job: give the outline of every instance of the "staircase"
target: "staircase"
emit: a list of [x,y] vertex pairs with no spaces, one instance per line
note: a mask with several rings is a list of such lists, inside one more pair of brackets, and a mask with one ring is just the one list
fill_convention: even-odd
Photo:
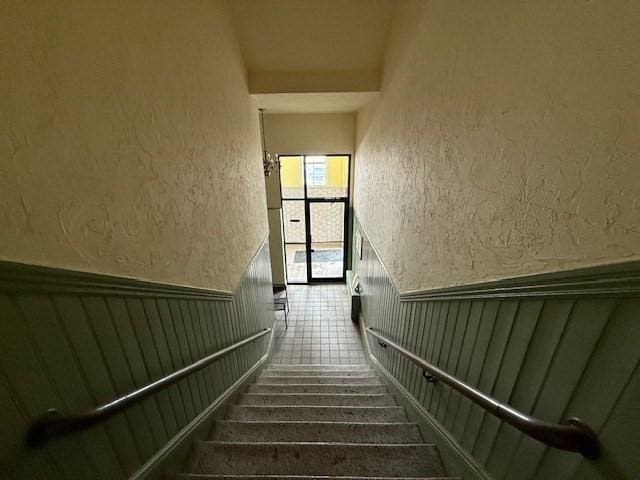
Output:
[[340,477],[342,479],[386,478],[441,479],[447,478],[436,447],[424,442],[417,425],[408,421],[404,409],[398,405],[368,365],[270,365],[229,410],[225,419],[215,423],[209,440],[197,443],[187,466],[188,473],[177,475],[178,480],[213,479],[237,480],[264,478],[279,480]]

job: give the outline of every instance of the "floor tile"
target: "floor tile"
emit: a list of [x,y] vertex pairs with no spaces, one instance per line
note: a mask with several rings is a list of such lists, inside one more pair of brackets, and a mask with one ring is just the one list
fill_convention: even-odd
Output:
[[351,364],[366,363],[358,326],[350,319],[350,301],[344,284],[329,284],[325,285],[291,285],[287,287],[290,310],[288,314],[289,328],[285,330],[284,313],[280,311],[274,312],[275,317],[276,333],[272,362],[287,364],[323,363],[332,364]]

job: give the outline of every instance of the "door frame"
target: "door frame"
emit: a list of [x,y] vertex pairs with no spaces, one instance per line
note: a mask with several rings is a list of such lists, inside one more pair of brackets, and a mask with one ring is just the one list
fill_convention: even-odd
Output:
[[[346,277],[348,238],[347,239],[349,219],[349,197],[345,197],[305,198],[305,205],[306,250],[307,268],[307,284],[344,282]],[[343,250],[342,273],[340,277],[324,277],[314,278],[312,274],[312,255],[313,251],[311,247],[312,243],[311,228],[311,219],[310,208],[312,203],[340,203],[344,204],[343,233]]]
[[[284,199],[282,196],[282,187],[279,168],[278,171],[278,180],[280,192],[281,208],[283,203],[287,201],[304,201],[305,217],[305,249],[307,273],[307,278],[305,282],[290,282],[288,278],[287,265],[287,247],[286,235],[284,227],[284,215],[281,216],[282,222],[285,280],[290,285],[299,285],[326,283],[344,283],[346,276],[349,242],[349,233],[348,229],[351,212],[350,208],[351,196],[351,168],[352,154],[328,154],[316,153],[294,154],[284,153],[277,156],[282,157],[302,157],[302,172],[303,188],[304,194],[303,198],[290,198]],[[343,249],[343,268],[341,277],[321,278],[314,279],[311,274],[310,209],[309,202],[326,202],[330,203],[345,202]],[[346,197],[327,197],[309,198],[307,189],[306,160],[310,156],[341,157],[347,157],[347,193]],[[292,242],[289,244],[301,244],[298,242]]]

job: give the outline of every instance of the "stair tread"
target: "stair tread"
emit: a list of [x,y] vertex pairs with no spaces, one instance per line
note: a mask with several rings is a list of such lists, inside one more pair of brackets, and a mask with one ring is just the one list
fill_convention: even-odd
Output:
[[306,370],[302,371],[294,370],[274,370],[272,371],[264,371],[256,378],[271,377],[339,377],[368,378],[370,377],[375,378],[379,378],[374,372],[366,371],[322,371]]
[[284,406],[233,405],[229,408],[226,419],[243,420],[267,419],[274,420],[297,420],[320,421],[338,421],[370,418],[372,423],[377,423],[381,420],[390,421],[406,421],[406,415],[404,409],[399,406],[371,407],[347,406]]
[[375,375],[357,376],[343,376],[339,375],[333,376],[296,376],[268,375],[263,374],[256,379],[256,383],[299,384],[381,384],[379,377]]
[[286,363],[268,363],[267,367],[277,366],[276,367],[282,366],[283,367],[370,367],[369,363],[347,364],[334,364],[328,363],[312,364],[304,363],[300,364]]
[[382,423],[310,421],[251,421],[225,420],[216,422],[210,436],[211,440],[259,442],[269,441],[306,442],[324,442],[375,443],[398,444],[419,443],[423,441],[417,424],[408,422],[390,422]]
[[336,372],[349,373],[353,372],[358,373],[376,373],[375,369],[369,367],[367,368],[342,368],[320,367],[310,367],[306,368],[296,367],[288,367],[290,368],[282,367],[275,368],[273,367],[269,367],[262,370],[262,372]]
[[374,410],[379,410],[381,411],[394,409],[395,410],[403,410],[402,406],[334,406],[312,405],[283,405],[279,406],[267,405],[233,405],[232,408],[237,406],[245,408],[266,409],[281,409],[285,408],[292,409],[321,409],[330,410],[335,409],[336,411],[341,410],[359,410],[363,411]]
[[303,369],[299,368],[269,368],[262,371],[262,373],[275,373],[279,374],[288,373],[301,373],[307,375],[331,373],[334,373],[342,375],[354,374],[361,375],[375,375],[375,371],[371,369],[362,369],[358,368],[354,369],[334,368]]
[[365,444],[337,442],[268,442],[261,443],[205,441],[197,443],[195,453],[191,460],[189,470],[194,473],[235,474],[258,475],[262,474],[293,475],[338,475],[385,476],[385,474],[414,477],[443,476],[444,472],[438,453],[434,445],[426,443],[404,444]]
[[203,479],[256,480],[267,480],[271,479],[284,480],[462,480],[458,477],[421,477],[373,476],[338,476],[316,475],[311,476],[299,475],[225,475],[199,474],[193,474],[183,473],[175,476],[176,479]]
[[360,425],[373,426],[373,427],[381,425],[419,425],[415,422],[406,421],[404,422],[378,422],[374,423],[368,422],[337,422],[315,421],[298,421],[292,420],[272,422],[268,421],[252,421],[230,420],[219,420],[218,423],[244,423],[267,424],[271,423],[279,425],[285,425],[289,424],[296,425],[311,425],[315,424],[340,425]]
[[261,372],[262,375],[278,375],[282,376],[286,375],[299,376],[313,376],[318,375],[333,376],[351,376],[374,375],[378,375],[373,369],[354,369],[352,370],[342,369],[266,369]]
[[388,444],[382,443],[360,444],[356,444],[349,442],[282,442],[278,441],[260,442],[234,441],[230,442],[213,440],[200,440],[195,443],[204,444],[227,446],[235,445],[240,446],[268,446],[272,445],[277,446],[308,446],[312,447],[325,446],[355,447],[359,448],[370,447],[391,447],[399,449],[413,447],[433,447],[434,443],[422,442],[418,442],[407,444]]
[[[342,386],[340,387],[349,386],[364,386],[361,384],[356,383],[354,384],[337,383],[335,384],[325,383],[321,384],[313,383],[300,383],[300,384],[282,383],[284,384],[268,383],[269,384],[256,382],[250,385],[258,385],[262,386],[266,385],[273,386],[271,385],[284,386],[289,386],[293,385],[308,386],[312,385],[313,386],[319,385],[332,386]],[[381,386],[385,386],[385,384],[381,383],[375,384],[365,384],[368,385]],[[295,377],[285,377],[288,378],[297,378]],[[299,377],[302,378],[309,378],[307,377]]]
[[247,393],[287,393],[296,394],[305,393],[317,393],[356,394],[360,393],[377,394],[383,394],[388,393],[385,385],[380,383],[376,384],[332,384],[324,383],[296,384],[286,383],[282,384],[270,383],[255,383],[248,386]]
[[276,396],[299,397],[347,397],[345,396],[354,397],[384,396],[390,395],[388,394],[370,394],[366,393],[362,394],[355,394],[333,393],[306,393],[245,393],[242,395],[268,396]]
[[277,406],[300,405],[327,406],[395,406],[396,402],[389,393],[372,394],[312,393],[245,393],[240,395],[237,405],[266,405]]
[[321,364],[290,365],[286,364],[271,364],[261,372],[228,410],[224,419],[216,421],[208,440],[195,442],[186,472],[172,477],[176,480],[255,480],[260,479],[285,480],[461,480],[446,475],[438,450],[433,444],[425,443],[417,423],[409,421],[404,408],[398,405],[377,374],[368,364],[339,365]]

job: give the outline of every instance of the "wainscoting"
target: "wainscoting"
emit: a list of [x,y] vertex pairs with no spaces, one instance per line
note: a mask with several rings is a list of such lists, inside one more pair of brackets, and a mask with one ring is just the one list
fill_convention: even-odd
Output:
[[271,326],[272,320],[272,289],[268,246],[263,244],[248,267],[236,291],[231,293],[180,287],[10,263],[0,263],[0,407],[3,416],[0,434],[0,470],[4,479],[123,479],[133,474],[264,357],[270,337],[266,336],[248,345],[91,429],[54,440],[41,448],[27,448],[24,435],[32,421],[52,408],[74,413],[86,410],[154,380]]
[[393,284],[363,229],[363,259],[356,266],[362,282],[362,321],[388,338],[497,399],[541,419],[558,422],[573,416],[581,417],[599,434],[603,448],[602,458],[594,462],[584,460],[580,455],[548,448],[492,416],[446,385],[427,383],[418,367],[390,349],[381,348],[371,336],[367,338],[370,353],[401,390],[405,390],[435,432],[440,432],[439,444],[449,445],[458,464],[448,465],[453,473],[477,472],[476,478],[521,480],[578,479],[621,480],[638,478],[640,464],[640,263],[523,278],[466,287],[401,295]]

